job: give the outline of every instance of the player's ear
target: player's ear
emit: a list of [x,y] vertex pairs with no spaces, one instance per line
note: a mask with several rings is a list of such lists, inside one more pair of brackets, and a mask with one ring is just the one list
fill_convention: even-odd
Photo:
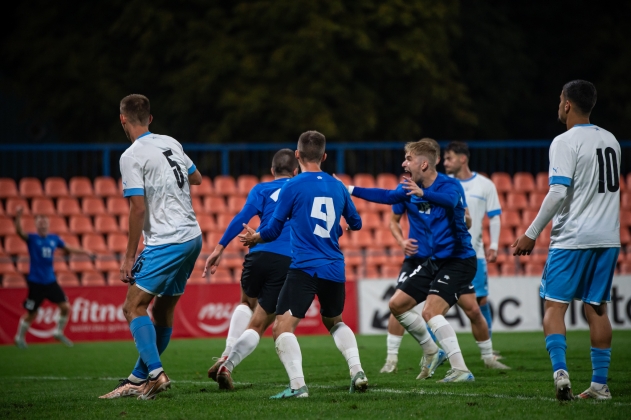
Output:
[[147,125],[150,125],[151,124],[153,120],[153,117],[150,113],[149,120],[149,121]]
[[325,161],[327,157],[327,155],[328,154],[324,153],[322,159],[321,158],[321,163]]
[[296,150],[295,153],[295,157],[299,162],[300,160],[300,154],[298,150]]
[[120,114],[120,120],[121,124],[125,124],[126,122],[126,117],[122,114]]
[[270,174],[271,172],[272,176],[275,176],[275,172],[273,167],[270,168]]
[[300,168],[295,168],[293,171],[293,175],[294,177],[297,176],[299,169]]

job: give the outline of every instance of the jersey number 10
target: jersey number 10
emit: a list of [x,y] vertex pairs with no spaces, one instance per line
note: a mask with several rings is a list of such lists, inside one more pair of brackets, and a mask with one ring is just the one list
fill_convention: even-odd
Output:
[[[605,185],[609,192],[614,192],[618,191],[620,187],[619,172],[617,165],[617,157],[614,149],[610,147],[607,147],[604,152],[604,157],[603,155],[603,151],[600,147],[596,150],[597,154],[598,168],[599,174],[598,193],[605,193]],[[605,170],[606,172],[606,183],[605,180]]]

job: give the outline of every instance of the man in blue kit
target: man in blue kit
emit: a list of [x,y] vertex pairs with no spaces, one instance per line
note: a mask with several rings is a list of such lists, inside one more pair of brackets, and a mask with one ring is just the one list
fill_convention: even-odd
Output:
[[276,351],[289,376],[291,386],[271,398],[309,397],[302,368],[302,355],[294,331],[317,295],[320,303],[322,320],[348,364],[351,378],[350,393],[366,391],[368,381],[361,366],[357,343],[353,332],[342,320],[345,297],[345,270],[344,259],[338,241],[341,234],[340,217],[344,216],[351,230],[359,230],[363,225],[349,194],[342,184],[329,175],[321,171],[320,164],[326,159],[324,134],[314,131],[307,131],[300,136],[296,153],[302,173],[284,184],[281,190],[273,217],[266,227],[257,232],[246,226],[247,233],[240,236],[242,242],[249,246],[275,240],[281,233],[286,220],[291,219],[291,236],[292,262],[284,285],[280,293],[276,311],[277,317],[273,329]]
[[69,246],[63,242],[59,236],[49,233],[49,219],[45,216],[37,215],[35,219],[37,234],[23,232],[21,220],[23,209],[19,207],[16,214],[15,227],[18,235],[27,243],[30,259],[29,274],[27,278],[28,296],[23,305],[27,312],[20,319],[17,333],[14,340],[16,345],[20,348],[27,348],[25,337],[30,325],[37,315],[37,311],[43,300],[47,299],[53,303],[57,304],[60,310],[60,314],[53,337],[69,347],[73,346],[72,342],[62,333],[68,321],[69,307],[66,296],[57,282],[53,269],[53,258],[55,250],[59,248],[68,253],[86,254],[92,256],[90,252],[78,247]]
[[[275,241],[254,246],[245,258],[241,280],[241,303],[232,314],[225,350],[222,355],[208,371],[208,377],[218,382],[220,389],[233,389],[231,374],[235,367],[254,351],[266,329],[273,323],[276,317],[276,306],[280,291],[285,281],[291,261],[290,228],[288,222],[283,228],[282,233]],[[247,224],[251,218],[258,215],[261,221],[259,230],[266,227],[275,212],[281,188],[298,172],[298,162],[293,151],[289,149],[281,149],[273,157],[271,171],[275,178],[274,181],[259,184],[253,187],[242,210],[233,218],[214,251],[207,259],[203,277],[209,272],[213,275],[220,263],[224,249],[243,229],[243,224]]]
[[[463,294],[470,293],[473,289],[471,282],[475,276],[477,268],[476,254],[471,245],[471,237],[465,223],[465,213],[466,203],[463,188],[459,182],[436,171],[437,152],[434,144],[426,140],[405,144],[405,160],[402,165],[411,176],[394,190],[371,189],[348,186],[349,191],[352,195],[371,201],[386,204],[411,203],[420,217],[417,228],[419,237],[425,238],[432,255],[422,262],[398,287],[389,304],[392,313],[401,324],[420,343],[424,353],[420,378],[429,377],[440,361],[439,349],[432,339],[423,319],[427,322],[449,359],[452,368],[440,382],[459,382],[474,381],[474,377],[465,364],[455,332],[444,316]],[[424,301],[425,305],[421,316],[412,309]]]

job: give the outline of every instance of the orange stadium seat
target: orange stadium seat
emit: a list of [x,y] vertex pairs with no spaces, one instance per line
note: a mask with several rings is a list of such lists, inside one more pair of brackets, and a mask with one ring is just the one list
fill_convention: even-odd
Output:
[[356,197],[352,197],[352,200],[358,212],[363,212],[368,210],[368,202],[365,200]]
[[261,183],[274,181],[275,179],[276,178],[272,175],[270,174],[264,174],[260,179],[260,181]]
[[[210,248],[214,249],[215,247],[219,242],[224,232],[214,231],[210,232],[205,235],[206,242]],[[233,240],[238,241],[238,237]]]
[[367,202],[367,210],[376,213],[391,213],[392,206],[391,205],[375,203],[373,202]]
[[102,199],[97,197],[87,197],[82,199],[82,210],[85,215],[93,216],[106,214],[105,206]]
[[77,275],[73,272],[70,271],[66,272],[60,272],[56,274],[58,284],[63,287],[74,287],[79,286],[79,281]]
[[391,265],[398,265],[400,266],[404,260],[405,256],[403,250],[397,244],[397,246],[389,248],[389,256],[388,263]]
[[103,274],[97,271],[90,271],[82,273],[81,282],[82,286],[105,286],[106,282]]
[[217,229],[217,226],[213,217],[207,214],[202,213],[200,214],[196,214],[196,217],[201,229],[203,233],[213,231]]
[[631,274],[631,262],[624,262],[619,265],[620,269],[620,274],[623,275],[627,275]]
[[94,271],[94,265],[89,257],[85,255],[71,255],[69,259],[69,267],[71,271],[76,272],[81,272]]
[[77,216],[82,214],[79,204],[78,200],[75,198],[61,198],[57,200],[57,213],[62,216],[68,217],[69,216]]
[[22,274],[16,273],[7,273],[3,275],[2,283],[2,287],[7,288],[22,288],[27,286],[25,278]]
[[350,247],[352,247],[351,239],[352,233],[348,231],[344,230],[342,236],[340,236],[338,241],[340,248],[346,249]]
[[538,277],[542,275],[544,267],[544,264],[539,262],[531,262],[524,265],[524,275],[529,276],[534,276]]
[[546,193],[549,189],[549,176],[547,172],[541,172],[536,175],[536,187],[537,191]]
[[[235,252],[235,247],[238,251],[242,246],[238,241],[234,240],[227,246],[226,250],[222,255],[221,266],[228,268],[235,268],[242,267],[243,263],[243,256],[239,251]],[[204,262],[202,259],[202,265]]]
[[623,175],[620,175],[620,192],[625,191],[627,190],[627,186],[625,178]]
[[106,272],[106,281],[108,286],[122,286],[127,285],[121,281],[120,278],[120,274],[119,270],[111,270]]
[[237,191],[239,195],[247,196],[252,188],[258,184],[259,182],[257,177],[252,175],[240,175],[237,180]]
[[23,216],[21,222],[23,230],[27,233],[34,233],[37,231],[35,223],[35,219],[33,216],[27,215]]
[[94,191],[90,179],[86,177],[71,177],[69,185],[69,191],[71,196],[78,197],[89,197],[94,196]]
[[344,249],[343,253],[344,253],[345,264],[348,266],[360,266],[363,264],[364,260],[363,254],[360,248],[353,248],[349,247]]
[[538,213],[538,207],[534,209],[530,208],[529,208],[523,211],[522,214],[521,227],[523,231],[529,227],[536,217]]
[[56,234],[66,233],[69,231],[68,226],[64,217],[58,216],[49,216],[49,229],[51,233]]
[[41,197],[44,193],[40,179],[30,177],[26,177],[19,180],[19,186],[20,196],[27,198]]
[[488,276],[492,277],[496,277],[499,276],[499,272],[498,265],[495,263],[488,263],[487,266],[487,272]]
[[227,204],[228,212],[235,213],[235,214],[241,211],[244,206],[246,202],[246,198],[242,196],[229,196],[228,199]]
[[369,212],[363,211],[360,215],[362,222],[362,229],[379,229],[383,227],[381,219],[378,213]]
[[191,192],[191,196],[198,197],[211,195],[213,191],[212,180],[207,176],[202,176],[202,181],[200,185],[191,185],[190,188]]
[[512,228],[510,228],[502,226],[500,230],[499,246],[501,247],[503,246],[507,246],[505,247],[512,245],[516,239]]
[[351,282],[353,282],[357,281],[357,271],[355,267],[349,266],[347,265],[345,268],[345,275],[346,281]]
[[220,266],[215,273],[209,276],[209,281],[213,284],[232,283],[233,280],[232,275],[229,269],[224,267]]
[[369,230],[365,230],[353,231],[351,238],[351,242],[354,247],[359,247],[366,248],[372,246],[374,242],[373,236]]
[[225,201],[223,197],[212,196],[210,197],[205,197],[204,199],[203,212],[210,214],[219,214],[227,212],[227,206]]
[[349,175],[345,174],[334,174],[346,185],[353,185],[353,181],[351,177]]
[[389,256],[387,252],[387,248],[380,246],[376,246],[372,246],[367,248],[365,252],[366,258],[366,262],[369,264],[378,265],[380,266],[389,263]]
[[375,188],[376,184],[375,179],[372,174],[360,173],[354,176],[353,181],[353,185],[364,188]]
[[17,235],[7,235],[4,240],[4,248],[6,253],[12,255],[16,255],[21,254],[23,255],[28,254],[28,248],[26,242],[21,238]]
[[128,215],[120,215],[118,219],[119,219],[119,223],[118,224],[120,232],[124,233],[128,233],[129,225],[129,219]]
[[123,253],[126,251],[127,245],[128,240],[127,235],[120,233],[112,233],[107,236],[107,247],[109,251],[119,253]]
[[509,227],[513,228],[521,226],[521,218],[518,211],[512,210],[506,210],[501,213],[500,218],[502,227]]
[[49,198],[37,198],[33,199],[31,208],[34,215],[42,215],[49,216],[57,214],[53,201]]
[[511,178],[508,173],[500,172],[496,172],[491,175],[491,181],[495,184],[496,188],[499,193],[505,193],[513,191],[513,187]]
[[106,205],[107,213],[114,215],[129,215],[129,202],[127,198],[121,197],[109,197],[106,201]]
[[631,209],[631,192],[622,192],[620,197],[621,201],[621,208],[626,209]]
[[226,229],[234,217],[234,214],[230,213],[222,213],[224,214],[219,214],[216,219],[217,221],[217,229],[222,232]]
[[72,233],[67,233],[65,234],[61,234],[59,235],[62,240],[65,244],[70,246],[79,247],[80,245],[79,241],[78,236]]
[[362,271],[363,271],[363,277],[369,279],[373,279],[381,277],[378,269],[377,266],[373,265],[366,265]]
[[104,176],[100,176],[94,179],[94,192],[96,196],[103,197],[120,197],[120,192],[118,186],[116,182],[113,178]]
[[377,175],[376,182],[376,187],[384,189],[396,189],[399,183],[399,179],[395,175],[387,173],[384,173]]
[[44,191],[46,196],[53,198],[67,197],[69,194],[68,188],[66,182],[63,178],[57,177],[50,177],[44,180]]
[[384,278],[398,279],[400,271],[401,271],[401,266],[399,265],[395,265],[390,264],[382,266],[381,271],[381,276]]
[[501,265],[500,274],[503,276],[514,276],[517,274],[517,270],[515,264],[512,262],[506,262],[508,263],[504,263]]
[[200,196],[192,196],[191,199],[192,208],[196,215],[199,214],[203,214],[204,212],[202,201]]
[[397,247],[398,244],[392,233],[389,228],[380,228],[375,231],[375,244],[379,246],[388,247]]
[[534,192],[530,194],[528,202],[528,206],[530,209],[534,209],[538,210],[540,208],[547,193],[548,192]]
[[[620,213],[620,226],[623,227],[627,227],[631,226],[631,210],[621,210]],[[626,209],[630,209],[627,206]]]
[[6,202],[6,215],[13,217],[17,214],[17,208],[22,206],[23,210],[23,214],[27,215],[31,214],[29,205],[26,199],[22,198],[9,198]]
[[14,222],[14,220],[10,218],[6,217],[0,217],[0,236],[3,236],[16,234]]
[[119,232],[119,227],[115,217],[110,215],[101,215],[95,217],[94,225],[95,227],[95,231],[102,234],[109,233],[115,233]]
[[83,235],[82,240],[82,247],[87,250],[94,253],[101,252],[106,252],[108,249],[102,235],[93,233]]
[[5,215],[4,206],[2,202],[0,200],[0,216],[4,216]]
[[82,216],[74,216],[70,217],[69,228],[70,232],[77,234],[83,234],[90,233],[94,232],[94,230],[90,217],[80,215]]
[[17,186],[14,180],[10,178],[0,178],[0,199],[4,199],[13,197],[17,197],[19,195],[18,191]]
[[53,270],[55,273],[60,272],[66,271],[70,271],[70,270],[67,263],[64,258],[56,256],[55,257],[53,261]]
[[0,274],[7,275],[5,274],[17,273],[16,268],[12,261],[10,257],[5,255],[1,255],[0,258]]
[[535,180],[532,174],[527,172],[519,172],[514,175],[513,179],[514,191],[517,192],[529,193],[536,190],[535,184]]
[[528,204],[525,193],[508,193],[506,201],[506,208],[510,210],[520,210],[528,208]]
[[621,227],[620,232],[620,241],[623,246],[627,246],[627,245],[631,244],[631,235],[628,227]]
[[237,188],[235,179],[231,176],[225,176],[221,175],[223,176],[218,176],[214,178],[214,194],[220,196],[228,196],[233,195],[237,193]]

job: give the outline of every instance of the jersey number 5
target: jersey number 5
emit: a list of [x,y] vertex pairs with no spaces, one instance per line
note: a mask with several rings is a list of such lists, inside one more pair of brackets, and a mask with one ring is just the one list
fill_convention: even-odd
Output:
[[[614,149],[610,147],[606,147],[603,157],[603,150],[599,148],[597,150],[597,156],[599,176],[598,193],[605,193],[605,185],[609,192],[614,192],[618,191],[620,187],[619,172],[617,165],[617,157]],[[605,180],[605,170],[606,172],[606,183]]]
[[173,169],[173,172],[176,179],[177,184],[179,188],[183,188],[185,180],[183,175],[178,164],[168,157],[173,155],[173,154],[171,150],[170,150],[163,152],[163,153],[169,164]]
[[[324,238],[330,238],[330,233],[334,225],[336,218],[335,210],[332,197],[315,197],[314,200],[310,217],[322,220],[326,222],[326,229],[319,225],[316,225],[313,233],[318,236]],[[321,211],[324,204],[326,212]]]

